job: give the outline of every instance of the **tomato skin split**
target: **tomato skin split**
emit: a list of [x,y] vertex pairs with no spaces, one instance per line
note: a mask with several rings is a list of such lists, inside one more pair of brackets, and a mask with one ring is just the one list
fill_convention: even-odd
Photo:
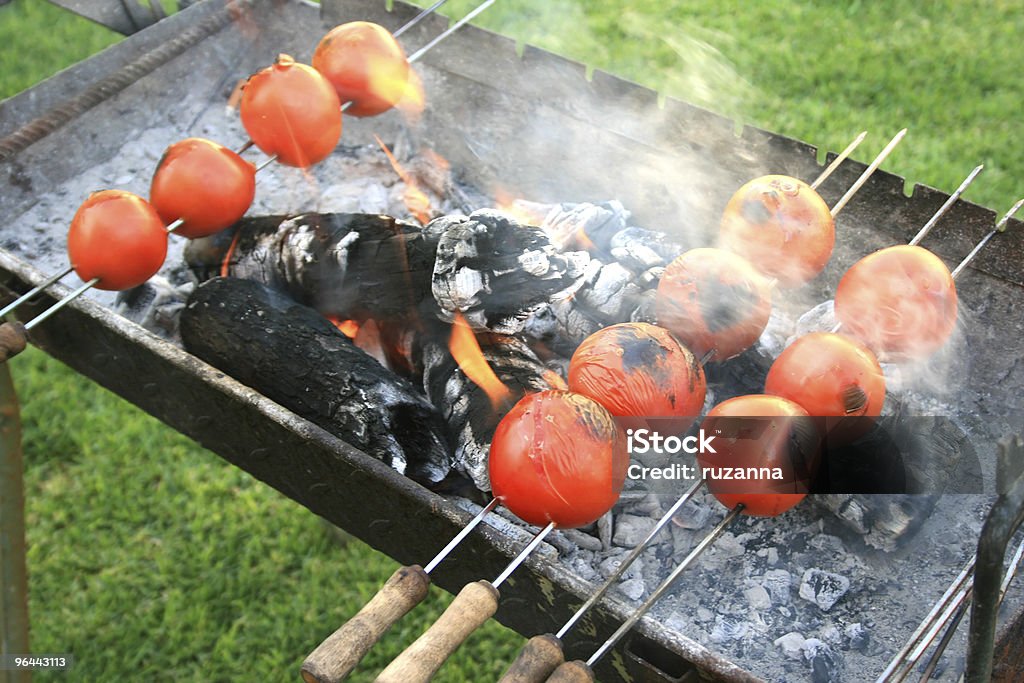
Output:
[[104,190],[93,194],[80,206],[72,220],[67,239],[68,256],[74,270],[84,282],[99,278],[95,288],[116,291],[124,290],[143,284],[160,269],[166,258],[168,239],[164,224],[157,212],[148,202],[134,194],[118,190]]
[[580,527],[594,522],[616,503],[624,482],[628,463],[625,440],[612,415],[592,399],[568,391],[550,390],[529,395],[520,400],[498,425],[491,444],[489,466],[493,494],[511,511],[529,524],[543,526],[551,522],[562,528]]
[[314,68],[294,61],[290,56],[281,54],[275,64],[254,74],[245,85],[240,106],[240,113],[243,125],[255,144],[265,153],[276,158],[282,164],[303,168],[316,164],[331,154],[340,139],[342,127],[341,105],[333,86]]
[[173,232],[191,239],[205,237],[231,226],[241,218],[249,208],[255,195],[255,167],[234,152],[212,141],[200,138],[187,138],[168,147],[160,161],[151,183],[150,201],[165,223],[169,224],[180,218],[185,222]]
[[885,378],[878,360],[869,348],[854,338],[840,334],[819,332],[805,335],[794,341],[779,355],[768,372],[765,383],[765,393],[786,398],[799,405],[812,416],[824,418],[824,428],[832,446],[852,441],[869,431],[882,409],[885,399]]

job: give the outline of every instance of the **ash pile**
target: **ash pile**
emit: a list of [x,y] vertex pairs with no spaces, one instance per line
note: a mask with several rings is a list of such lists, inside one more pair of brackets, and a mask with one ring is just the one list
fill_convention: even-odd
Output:
[[[308,174],[272,166],[262,180],[253,217],[214,237],[188,244],[178,239],[161,277],[116,299],[97,291],[96,298],[366,452],[438,492],[461,497],[470,511],[487,499],[487,450],[502,413],[527,392],[564,387],[568,358],[583,339],[600,328],[622,321],[654,322],[654,296],[664,266],[692,245],[678,237],[632,225],[628,210],[618,202],[542,204],[519,200],[493,210],[494,199],[456,177],[405,140],[391,145],[407,167],[404,181],[374,146],[346,147]],[[779,519],[742,518],[653,610],[652,618],[770,680],[857,681],[881,670],[972,550],[988,500],[963,496],[950,506],[931,493],[913,496],[820,495]],[[655,492],[627,488],[619,505],[591,528],[554,532],[547,557],[567,565],[582,578],[600,584],[683,491]],[[762,340],[742,356],[709,370],[706,408],[731,396],[759,391],[767,368],[793,335],[832,327],[830,303],[819,298],[778,305]],[[625,614],[642,601],[725,512],[712,496],[698,494],[610,594],[611,608]],[[113,184],[145,194],[148,171],[180,130],[148,129],[117,153],[117,163],[101,164],[57,193],[45,196],[21,219],[26,227],[68,222],[69,197],[83,196],[95,187]],[[956,413],[932,392],[935,374],[894,366],[885,369],[894,393],[887,401],[888,416]],[[63,255],[63,245],[48,240],[3,245],[55,270]],[[494,379],[475,375],[461,353],[478,354]],[[944,459],[954,462],[967,435],[953,432]],[[509,515],[503,523],[526,539],[535,531]],[[960,671],[959,654],[948,654],[940,670]]]

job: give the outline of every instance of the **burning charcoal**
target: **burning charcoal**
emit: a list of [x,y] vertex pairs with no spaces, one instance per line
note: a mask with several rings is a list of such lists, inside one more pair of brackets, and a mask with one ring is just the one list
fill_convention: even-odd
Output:
[[612,541],[616,546],[631,548],[639,544],[650,532],[656,524],[656,520],[629,514],[619,514],[616,519],[616,525]]
[[428,484],[437,484],[449,473],[452,461],[441,416],[408,382],[392,374],[354,345],[328,321],[310,309],[259,283],[233,278],[218,278],[205,283],[195,290],[180,318],[184,348],[245,384],[410,477]]
[[829,611],[846,593],[850,587],[850,581],[846,577],[819,569],[813,568],[804,572],[799,591],[799,597],[814,603],[823,611]]
[[803,655],[811,668],[811,683],[835,683],[840,680],[841,660],[839,655],[825,642],[815,638],[805,640],[803,647]]
[[658,266],[665,266],[685,251],[683,246],[670,241],[664,233],[635,227],[631,227],[620,231],[612,236],[609,242],[610,253],[619,261],[634,270],[643,271]]
[[568,246],[581,244],[591,245],[601,252],[609,252],[612,237],[626,228],[630,214],[620,202],[614,200],[600,204],[583,203],[579,204],[564,204],[552,206],[540,226],[549,233],[557,244]]
[[[627,554],[621,550],[618,554],[607,558],[600,564],[599,569],[600,573],[606,578],[612,575],[619,567]],[[627,567],[623,575],[624,579],[635,578],[642,574],[643,566],[643,562],[642,558],[637,558],[637,560]]]
[[[546,368],[526,344],[513,337],[485,334],[475,335],[483,358],[496,376],[501,386],[483,388],[467,376],[453,356],[447,340],[433,339],[423,345],[421,357],[423,372],[423,388],[430,401],[441,410],[447,425],[447,431],[455,448],[453,465],[456,470],[470,478],[480,491],[489,491],[488,454],[493,433],[505,411],[526,394],[554,388],[564,388],[559,377]],[[488,389],[500,392],[493,397],[488,395]]]
[[528,316],[552,301],[570,296],[581,284],[590,256],[582,251],[560,253],[540,228],[521,225],[498,211],[482,210],[467,216],[442,217],[432,222],[424,229],[440,236],[433,272],[433,293],[443,319],[451,322],[459,312],[475,329],[485,329],[504,334],[513,334],[524,330]]

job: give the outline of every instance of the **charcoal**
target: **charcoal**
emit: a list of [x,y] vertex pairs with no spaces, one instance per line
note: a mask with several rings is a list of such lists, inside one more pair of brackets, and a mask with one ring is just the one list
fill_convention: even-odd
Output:
[[772,604],[771,598],[768,592],[763,586],[755,585],[744,590],[744,596],[752,609],[761,610],[769,609]]
[[799,590],[799,597],[814,603],[823,611],[829,611],[846,593],[850,587],[850,581],[844,576],[815,568],[811,568],[804,573]]
[[451,322],[458,313],[475,329],[484,329],[503,334],[514,334],[524,330],[529,316],[553,301],[571,296],[582,282],[590,257],[583,251],[561,252],[541,229],[520,224],[501,212],[482,209],[467,216],[442,217],[431,222],[425,229],[439,235],[432,289],[443,319]]
[[803,647],[805,640],[804,636],[798,632],[790,632],[776,639],[772,644],[776,647],[780,649],[785,656],[791,659],[801,659],[803,656]]
[[216,278],[197,287],[182,313],[180,324],[183,343],[188,351],[292,411],[417,481],[435,486],[448,475],[452,462],[444,421],[436,409],[409,382],[389,372],[338,331],[328,320],[309,308],[260,283],[234,278]]
[[811,670],[811,683],[835,683],[840,680],[841,662],[839,655],[825,642],[816,638],[811,638],[806,640],[803,646],[803,654]]
[[789,571],[782,569],[773,569],[765,572],[762,578],[762,585],[768,592],[774,604],[781,605],[789,604],[791,600],[790,592],[792,581],[792,576]]
[[442,411],[451,443],[455,444],[453,465],[455,470],[470,478],[480,491],[490,491],[487,461],[491,440],[497,424],[510,407],[527,393],[561,387],[559,378],[546,368],[526,344],[513,337],[483,333],[477,335],[477,340],[487,364],[510,392],[504,405],[494,406],[484,389],[475,384],[460,368],[448,349],[447,339],[434,337],[422,347],[423,389],[430,401]]
[[847,648],[860,652],[866,651],[870,642],[870,637],[869,632],[859,621],[845,626],[843,633],[843,639]]
[[540,226],[550,234],[556,243],[566,246],[588,245],[605,254],[610,251],[612,238],[626,228],[630,214],[619,201],[613,200],[599,204],[584,203],[576,204],[569,203],[550,206]]
[[616,517],[616,522],[614,534],[612,541],[615,545],[631,548],[637,546],[649,534],[656,524],[656,520],[646,517],[642,517],[630,514],[621,514]]

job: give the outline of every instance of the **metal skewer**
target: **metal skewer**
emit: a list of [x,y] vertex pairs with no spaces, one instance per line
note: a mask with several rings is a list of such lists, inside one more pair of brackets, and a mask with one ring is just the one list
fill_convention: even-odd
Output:
[[658,534],[673,518],[682,506],[698,492],[703,482],[698,480],[666,511],[647,535],[618,565],[615,570],[605,581],[577,610],[554,635],[545,634],[532,637],[503,676],[499,683],[543,683],[555,668],[564,661],[561,641],[572,628],[593,606],[597,604],[618,581]]
[[980,173],[984,170],[984,165],[980,164],[968,175],[957,189],[946,201],[943,205],[921,229],[908,243],[911,246],[915,246],[925,238],[943,215],[947,212]]
[[867,131],[863,131],[832,161],[810,185],[813,190],[818,188],[842,163],[859,145],[867,137]]
[[[973,597],[973,587],[968,595],[966,604],[962,605],[950,622],[943,637],[937,645],[927,665],[921,679],[922,683],[930,680],[937,666],[942,655],[947,648],[967,611],[967,607]],[[1020,569],[1021,560],[1024,555],[1024,540],[1019,545],[1004,576],[1000,589],[999,603],[1003,601],[1008,590],[1010,584]]]
[[907,133],[908,129],[905,128],[898,132],[876,157],[868,167],[840,199],[830,212],[833,217],[837,215],[853,197],[895,148]]
[[622,638],[671,587],[677,578],[696,561],[731,524],[744,508],[744,504],[738,504],[728,512],[724,518],[705,536],[659,585],[655,590],[612,635],[596,650],[586,662],[577,660],[560,665],[548,680],[548,683],[575,683],[594,680],[592,668],[595,663]]
[[[921,680],[927,681],[936,668],[939,659],[951,640],[971,601],[973,594],[973,568],[977,556],[973,556],[932,608],[904,646],[893,659],[877,680],[877,683],[892,681],[898,683],[906,679],[942,630],[947,629],[931,658]],[[1018,571],[1021,559],[1024,554],[1024,540],[1019,545],[1004,576],[1000,589],[1000,600],[1004,597],[1010,583]]]
[[975,246],[972,250],[954,269],[951,273],[951,277],[955,280],[960,273],[973,261],[981,250],[988,242],[993,237],[998,233],[1004,231],[1008,222],[1024,204],[1024,197],[1016,202],[996,225],[994,229],[984,236]]
[[[972,170],[959,186],[948,198],[939,209],[935,212],[918,233],[908,244],[914,246],[922,240],[959,199],[983,169],[985,165],[979,165]],[[1022,198],[997,225],[995,229],[979,242],[965,260],[966,263],[962,263],[950,274],[954,279],[965,266],[970,262],[993,235],[1002,230],[1009,219],[1024,202]],[[838,321],[830,331],[836,334],[842,327],[842,323]]]
[[530,542],[492,582],[482,580],[467,584],[439,618],[377,676],[374,683],[427,683],[444,663],[473,632],[487,621],[497,611],[499,596],[498,588],[518,568],[555,527],[555,522],[550,522],[536,534]]
[[[493,4],[497,0],[487,0],[421,48],[408,58],[409,63],[415,62],[434,47]],[[78,298],[97,284],[101,279],[93,278],[65,296],[48,309],[23,325],[23,330],[30,330],[72,301]],[[61,272],[49,277],[42,283],[3,308],[0,316],[10,313],[41,291],[57,282],[74,270],[73,265]],[[448,0],[440,0],[430,7],[424,10],[398,30],[393,35],[400,35],[444,4]],[[278,158],[274,154],[256,166],[256,172],[262,171]],[[170,234],[185,222],[179,218],[165,229]],[[251,140],[243,144],[237,154],[243,152],[253,145]],[[352,102],[347,102],[340,108],[344,111],[351,106]]]

